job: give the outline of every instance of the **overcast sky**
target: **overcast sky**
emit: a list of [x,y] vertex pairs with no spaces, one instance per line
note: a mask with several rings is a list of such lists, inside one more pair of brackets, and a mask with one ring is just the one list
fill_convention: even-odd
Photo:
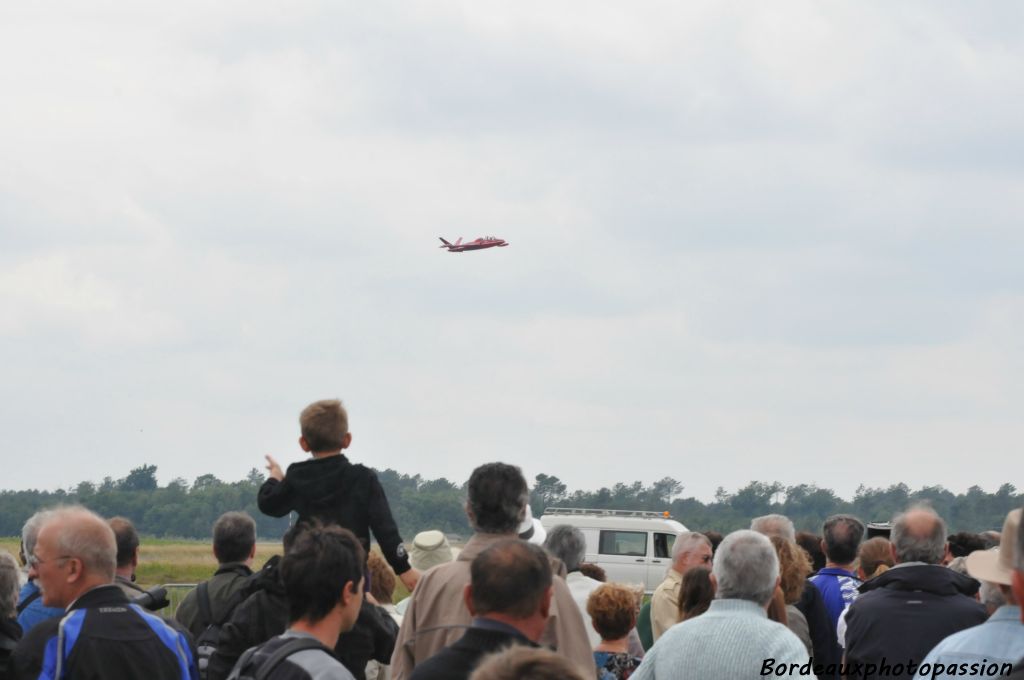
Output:
[[[0,443],[3,488],[56,488],[154,463],[161,481],[210,473],[236,481],[271,452],[287,463],[299,460],[297,414],[312,399],[340,396],[350,408],[354,461],[462,483],[476,464],[501,459],[587,489],[672,476],[701,500],[755,480],[819,484],[850,498],[858,485],[943,485],[955,491],[1017,482],[1024,429],[1024,4],[949,2],[453,2],[43,2],[0,8]],[[509,240],[509,248],[450,255],[436,239],[493,235]]]

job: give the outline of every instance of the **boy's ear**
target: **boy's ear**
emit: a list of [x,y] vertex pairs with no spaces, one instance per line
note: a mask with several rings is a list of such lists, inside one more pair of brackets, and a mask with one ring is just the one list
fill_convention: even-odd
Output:
[[357,584],[352,581],[348,581],[343,588],[341,602],[344,606],[348,606],[348,605],[356,595],[357,589],[361,587],[361,583]]
[[307,441],[304,436],[300,436],[298,440],[299,445],[303,451],[309,453],[311,449]]
[[347,432],[344,436],[342,441],[342,445],[341,447],[343,450],[347,448],[351,445],[352,437],[352,432]]

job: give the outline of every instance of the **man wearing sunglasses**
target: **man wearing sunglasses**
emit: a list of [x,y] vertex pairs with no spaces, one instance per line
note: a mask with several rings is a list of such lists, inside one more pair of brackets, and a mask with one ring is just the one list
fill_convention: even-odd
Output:
[[189,640],[160,618],[131,603],[114,582],[116,562],[116,544],[113,532],[103,519],[79,505],[54,510],[41,527],[32,553],[28,556],[29,574],[40,586],[43,605],[65,608],[64,616],[41,622],[23,638],[12,655],[14,678],[146,678],[150,680],[196,680],[198,676]]

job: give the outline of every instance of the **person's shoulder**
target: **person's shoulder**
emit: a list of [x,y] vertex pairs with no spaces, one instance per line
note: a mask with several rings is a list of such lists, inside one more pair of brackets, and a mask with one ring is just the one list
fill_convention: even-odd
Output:
[[24,633],[20,644],[26,647],[31,647],[38,644],[42,647],[48,639],[57,635],[60,623],[63,617],[50,617],[38,623]]
[[297,652],[288,657],[287,663],[297,667],[312,680],[354,680],[354,676],[325,648],[323,649],[308,649]]
[[[452,677],[453,672],[460,666],[463,654],[452,646],[441,648],[437,653],[416,665],[409,680],[433,680],[437,678],[447,678]],[[461,638],[455,644],[461,643]]]

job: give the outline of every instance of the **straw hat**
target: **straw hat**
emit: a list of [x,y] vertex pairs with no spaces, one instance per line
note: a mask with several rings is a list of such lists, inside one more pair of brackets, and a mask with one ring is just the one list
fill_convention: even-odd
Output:
[[978,580],[1010,586],[1014,569],[1015,548],[1021,519],[1021,509],[1017,509],[1010,512],[1006,518],[1003,526],[1001,546],[989,549],[972,552],[966,559],[966,565],[968,573]]

